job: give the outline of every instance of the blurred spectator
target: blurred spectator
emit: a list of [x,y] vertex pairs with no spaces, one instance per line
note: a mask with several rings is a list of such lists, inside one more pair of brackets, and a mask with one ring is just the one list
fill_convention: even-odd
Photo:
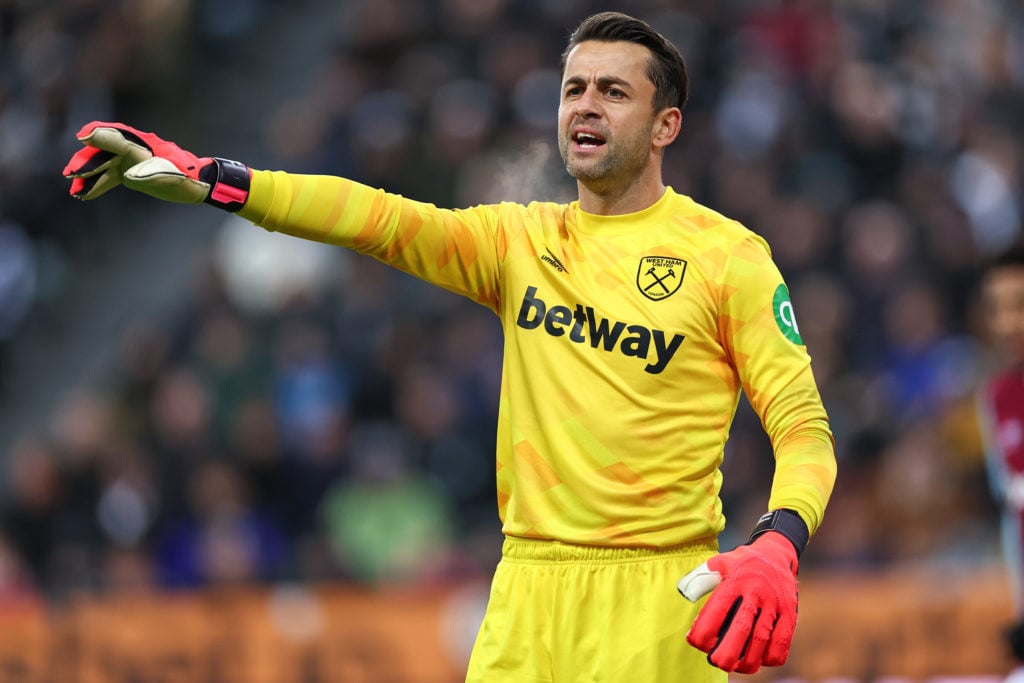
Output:
[[0,346],[15,334],[22,319],[27,312],[34,298],[37,278],[34,251],[31,243],[20,226],[12,222],[0,223]]
[[[122,356],[101,390],[82,390],[52,418],[52,434],[26,435],[4,455],[10,494],[2,504],[3,533],[40,588],[55,595],[88,585],[140,587],[158,579],[180,584],[300,577],[422,581],[450,571],[490,571],[497,556],[492,432],[499,386],[501,331],[490,312],[344,251],[275,238],[228,220],[196,263],[166,268],[194,268],[193,285],[162,324],[139,323],[121,340]],[[666,156],[670,184],[764,235],[784,272],[834,429],[841,466],[832,507],[801,565],[877,565],[939,557],[966,562],[990,558],[997,546],[980,445],[964,407],[989,358],[979,343],[974,289],[979,261],[1021,235],[1022,142],[1017,123],[1024,113],[1024,10],[1009,2],[873,2],[669,3],[641,0],[622,6],[676,39],[688,63],[693,88],[679,139]],[[289,69],[288,83],[259,82],[254,94],[227,89],[231,97],[252,97],[252,138],[233,155],[272,167],[340,174],[441,206],[564,198],[565,176],[551,145],[558,91],[559,49],[579,18],[609,6],[590,0],[526,3],[509,0],[389,0],[385,2],[322,3],[294,17],[322,58]],[[247,67],[246,44],[265,45],[271,1],[104,3],[7,3],[0,15],[0,244],[0,339],[12,338],[54,288],[74,286],[74,265],[102,258],[114,269],[117,217],[65,205],[57,170],[72,146],[75,125],[90,119],[173,120],[199,148],[206,98]],[[741,404],[727,449],[726,516],[753,520],[764,502],[750,496],[749,478],[769,476],[771,452],[749,410]],[[67,557],[84,570],[78,579],[56,569]],[[958,526],[935,506],[958,504]],[[398,539],[426,554],[413,564]]]
[[336,483],[326,495],[323,502],[323,522],[336,558],[347,574],[358,580],[374,583],[419,583],[442,577],[450,561],[452,533],[447,501],[439,488],[411,467],[408,441],[393,427],[369,423],[352,436],[350,446],[351,476]]
[[288,550],[281,529],[261,510],[253,506],[244,482],[233,465],[215,460],[208,460],[198,467],[187,482],[188,512],[167,523],[156,543],[157,568],[162,584],[173,587],[189,587],[208,584],[219,585],[258,581],[272,581],[285,577],[288,565]]
[[6,455],[4,471],[8,490],[3,518],[4,533],[41,586],[51,581],[59,512],[60,481],[55,454],[51,447],[38,438],[24,436]]

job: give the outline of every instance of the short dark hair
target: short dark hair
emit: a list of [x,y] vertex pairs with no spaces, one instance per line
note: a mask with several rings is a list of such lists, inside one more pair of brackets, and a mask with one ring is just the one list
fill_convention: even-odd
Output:
[[621,41],[636,43],[645,47],[653,54],[648,66],[647,75],[656,88],[653,103],[656,110],[674,106],[682,109],[688,97],[688,78],[684,60],[676,47],[647,23],[620,12],[602,12],[584,19],[572,33],[561,58],[561,67],[563,77],[569,53],[579,44],[586,41],[616,42]]

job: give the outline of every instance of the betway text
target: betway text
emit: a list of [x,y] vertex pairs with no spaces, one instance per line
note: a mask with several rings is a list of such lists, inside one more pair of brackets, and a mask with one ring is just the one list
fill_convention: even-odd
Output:
[[566,337],[571,343],[588,344],[593,348],[611,352],[617,351],[628,357],[634,357],[647,361],[644,370],[651,374],[659,374],[666,368],[684,340],[684,335],[674,334],[669,340],[664,331],[602,317],[593,307],[577,304],[573,307],[562,305],[550,305],[538,296],[536,287],[531,286],[526,289],[516,323],[521,328],[531,330],[540,328],[553,337]]

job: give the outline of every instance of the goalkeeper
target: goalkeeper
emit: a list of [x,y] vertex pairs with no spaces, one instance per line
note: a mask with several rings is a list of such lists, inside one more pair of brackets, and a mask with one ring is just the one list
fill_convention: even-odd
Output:
[[[679,134],[689,81],[679,51],[648,25],[621,13],[590,16],[577,27],[564,51],[557,137],[566,169],[577,180],[578,200],[571,203],[500,204],[453,211],[414,201],[341,178],[256,170],[229,160],[196,156],[154,135],[119,123],[89,123],[78,133],[83,146],[65,168],[74,197],[90,201],[120,184],[169,201],[205,203],[236,213],[267,229],[347,247],[474,300],[496,312],[504,327],[505,344],[496,447],[497,504],[505,538],[485,617],[471,657],[467,680],[477,682],[627,682],[726,681],[729,670],[747,673],[786,662],[796,622],[798,557],[821,522],[836,474],[833,440],[785,285],[764,241],[752,231],[662,184],[662,154]],[[742,390],[760,417],[776,454],[768,510],[753,528],[749,544],[719,554],[716,538],[725,526],[719,494],[724,447]]]

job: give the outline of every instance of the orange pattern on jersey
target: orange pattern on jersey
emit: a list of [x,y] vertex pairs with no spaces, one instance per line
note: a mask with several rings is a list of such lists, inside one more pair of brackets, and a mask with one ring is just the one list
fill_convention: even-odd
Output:
[[[583,214],[577,203],[502,204],[450,211],[340,179],[254,171],[249,201],[240,214],[267,228],[350,247],[425,280],[482,303],[499,315],[506,335],[497,438],[497,501],[506,534],[591,544],[665,547],[716,536],[724,526],[719,495],[724,447],[742,387],[764,424],[777,458],[769,505],[797,510],[813,532],[819,524],[834,481],[835,463],[831,436],[805,348],[792,341],[778,325],[772,296],[783,281],[763,240],[744,227],[669,189],[654,206],[626,217]],[[663,298],[644,296],[641,265],[651,263],[654,276],[667,279]],[[658,260],[687,266],[669,271]]]

